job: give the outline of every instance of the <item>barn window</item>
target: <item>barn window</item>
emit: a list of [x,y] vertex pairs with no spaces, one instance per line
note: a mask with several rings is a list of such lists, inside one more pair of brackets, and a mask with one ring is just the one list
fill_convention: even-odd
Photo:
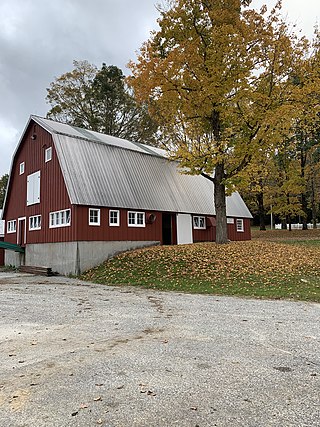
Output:
[[193,225],[194,229],[206,229],[206,225],[205,218],[204,216],[193,216]]
[[30,231],[35,230],[40,230],[41,228],[41,215],[35,215],[37,216],[33,216],[29,217],[29,229]]
[[244,224],[243,219],[237,219],[236,222],[236,231],[239,232],[244,232]]
[[69,209],[65,209],[67,210],[63,210],[54,212],[50,212],[49,217],[49,227],[52,228],[70,226],[71,222],[71,210]]
[[25,170],[25,162],[21,162],[19,168],[19,173],[20,175],[24,174]]
[[52,158],[52,147],[50,147],[46,149],[45,152],[45,162],[49,162]]
[[110,210],[109,213],[109,225],[112,226],[119,226],[120,224],[120,217],[119,210]]
[[27,176],[27,206],[35,204],[40,203],[40,171],[39,171]]
[[16,220],[11,220],[7,222],[7,233],[15,233],[16,231]]
[[89,225],[93,225],[100,226],[100,209],[94,209],[90,208],[89,211]]
[[145,227],[145,213],[143,212],[128,211],[128,226],[131,227]]
[[227,224],[234,224],[234,218],[230,217],[227,217]]

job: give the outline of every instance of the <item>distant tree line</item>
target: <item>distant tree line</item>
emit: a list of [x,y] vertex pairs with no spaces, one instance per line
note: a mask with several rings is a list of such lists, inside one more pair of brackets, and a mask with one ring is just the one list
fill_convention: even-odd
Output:
[[10,175],[6,174],[0,177],[0,209],[4,208],[3,207],[4,202],[6,193],[7,185],[9,176]]

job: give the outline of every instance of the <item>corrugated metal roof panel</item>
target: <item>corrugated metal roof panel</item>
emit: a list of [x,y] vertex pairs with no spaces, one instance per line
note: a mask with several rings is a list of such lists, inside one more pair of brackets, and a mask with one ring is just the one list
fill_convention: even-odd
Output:
[[150,154],[154,154],[148,147],[142,144],[136,143],[123,139],[112,136],[89,130],[84,129],[70,125],[46,119],[36,116],[32,116],[35,121],[46,129],[53,134],[55,133],[77,138],[85,139],[129,150],[141,152]]
[[[117,146],[106,144],[98,144],[94,141],[90,141],[60,134],[52,134],[71,202],[74,204],[163,211],[180,212],[200,214],[214,214],[213,199],[213,184],[201,176],[190,176],[179,172],[177,163],[168,160],[155,155],[148,155],[143,152],[136,151],[128,151]],[[239,195],[235,192],[227,201],[227,216],[251,217],[250,213]]]

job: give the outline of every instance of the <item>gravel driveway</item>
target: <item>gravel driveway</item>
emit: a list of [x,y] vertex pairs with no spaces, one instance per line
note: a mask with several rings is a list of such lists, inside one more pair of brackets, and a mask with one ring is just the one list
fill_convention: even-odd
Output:
[[149,427],[197,427],[320,426],[320,304],[282,301],[265,301],[235,298],[168,293],[126,287],[120,288],[94,285],[62,277],[47,278],[11,273],[0,273],[0,427],[66,427],[70,426]]

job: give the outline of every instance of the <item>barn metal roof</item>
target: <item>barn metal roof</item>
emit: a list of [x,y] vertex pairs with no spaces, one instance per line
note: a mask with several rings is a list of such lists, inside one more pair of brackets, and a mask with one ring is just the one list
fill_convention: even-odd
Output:
[[[85,205],[100,207],[104,206],[122,208],[201,214],[215,214],[213,199],[213,183],[201,176],[193,176],[181,173],[177,163],[169,160],[165,156],[166,152],[160,149],[64,124],[34,116],[30,117],[52,134],[55,147],[70,199],[72,204]],[[233,193],[227,200],[227,216],[252,218],[249,210],[238,193]]]

